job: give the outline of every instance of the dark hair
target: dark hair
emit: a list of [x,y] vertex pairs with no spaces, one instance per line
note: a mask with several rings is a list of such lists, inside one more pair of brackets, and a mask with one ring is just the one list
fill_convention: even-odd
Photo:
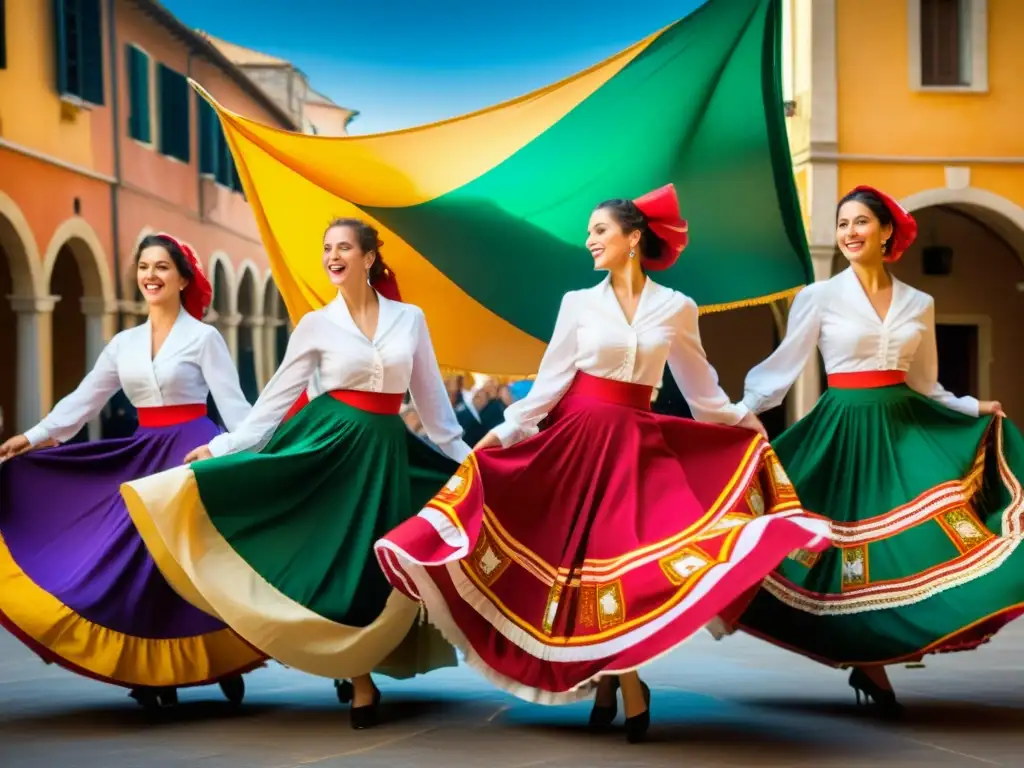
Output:
[[139,244],[134,259],[137,265],[143,251],[150,247],[158,246],[166,250],[180,275],[190,281],[194,278],[194,272],[187,258],[177,242],[164,235],[151,234],[144,237]]
[[883,200],[875,192],[868,190],[856,190],[849,193],[840,200],[836,209],[836,224],[838,224],[840,209],[848,202],[858,202],[867,207],[878,220],[882,227],[892,226],[892,233],[883,246],[883,255],[889,255],[896,239],[898,226],[890,210]]
[[595,210],[607,209],[626,235],[639,230],[641,234],[639,245],[641,256],[650,259],[658,259],[662,249],[662,241],[649,227],[648,219],[632,200],[624,199],[611,199],[603,202],[596,206]]
[[338,227],[349,227],[355,232],[357,243],[364,254],[374,252],[376,256],[368,272],[368,280],[372,284],[382,276],[385,267],[380,250],[382,246],[378,232],[375,228],[358,218],[337,218],[330,222],[324,232],[324,237],[329,230]]

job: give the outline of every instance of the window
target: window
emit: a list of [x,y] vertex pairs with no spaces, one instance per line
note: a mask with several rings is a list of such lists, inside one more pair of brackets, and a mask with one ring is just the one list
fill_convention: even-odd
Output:
[[99,0],[53,0],[57,80],[57,92],[63,96],[73,96],[85,102],[100,105],[104,103],[102,12]]
[[218,184],[239,192],[243,190],[234,160],[220,121],[213,107],[204,99],[197,95],[200,119],[200,173],[214,178]]
[[969,28],[969,0],[921,0],[921,75],[922,85],[935,86],[969,85],[970,69],[970,40],[966,32]]
[[5,69],[7,64],[6,57],[6,21],[5,4],[4,0],[0,0],[0,69]]
[[157,83],[159,103],[159,149],[162,154],[176,158],[186,163],[190,162],[190,111],[189,88],[186,77],[160,63],[157,68]]
[[152,143],[150,80],[151,76],[150,59],[148,55],[129,43],[126,47],[126,66],[128,75],[129,95],[129,114],[128,119],[129,135],[133,138],[146,143]]
[[912,88],[918,90],[987,91],[987,0],[908,0],[909,46]]

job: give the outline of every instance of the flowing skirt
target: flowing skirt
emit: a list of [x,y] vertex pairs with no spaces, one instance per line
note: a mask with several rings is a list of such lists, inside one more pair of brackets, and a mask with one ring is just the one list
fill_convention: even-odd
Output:
[[120,483],[180,465],[190,450],[211,440],[219,430],[206,416],[167,426],[139,428],[132,437],[43,449],[19,456],[0,466],[0,622],[42,658],[89,677],[127,687],[201,685],[250,670],[262,663],[265,658],[222,624],[181,599],[164,580],[132,522],[119,491]]
[[925,653],[974,649],[1024,610],[1024,551],[1018,551],[1024,526],[1024,496],[1019,479],[1024,468],[1024,439],[1008,420],[989,417],[976,418],[953,412],[901,384],[870,389],[829,389],[810,413],[778,438],[775,446],[806,506],[830,517],[834,549],[797,561],[785,561],[769,579],[741,619],[741,629],[835,667],[917,660]]
[[527,700],[552,704],[584,698],[598,676],[635,669],[667,652],[722,615],[735,616],[761,580],[794,550],[818,551],[828,546],[826,523],[804,514],[793,488],[767,442],[753,432],[650,413],[650,388],[579,374],[538,435],[509,448],[482,451],[472,455],[421,512],[376,543],[378,557],[393,586],[425,605],[428,617],[479,671],[500,687]]
[[[373,541],[418,511],[452,474],[457,465],[409,433],[399,415],[363,409],[374,393],[338,393],[321,394],[285,422],[262,451],[208,459],[127,484],[121,489],[137,525],[170,583],[188,601],[222,620],[260,651],[288,666],[325,677],[348,678],[375,670],[399,678],[458,663],[453,650],[431,626],[417,622],[418,605],[392,590],[373,558]],[[363,408],[342,401],[356,399]]]

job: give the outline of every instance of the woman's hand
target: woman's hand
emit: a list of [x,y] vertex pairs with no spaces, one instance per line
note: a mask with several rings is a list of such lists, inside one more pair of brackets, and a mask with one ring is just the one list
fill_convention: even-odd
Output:
[[473,447],[473,452],[501,446],[500,440],[494,432],[489,432]]
[[979,401],[979,415],[995,415],[1001,417],[1005,417],[1005,413],[1000,402],[998,401]]
[[23,434],[12,437],[4,442],[0,447],[0,462],[6,461],[32,449],[29,439]]
[[736,426],[756,432],[766,439],[768,439],[768,435],[764,426],[760,419],[750,410]]
[[207,445],[203,445],[193,450],[185,457],[184,462],[185,464],[189,464],[195,461],[199,461],[205,459],[213,458],[213,456]]

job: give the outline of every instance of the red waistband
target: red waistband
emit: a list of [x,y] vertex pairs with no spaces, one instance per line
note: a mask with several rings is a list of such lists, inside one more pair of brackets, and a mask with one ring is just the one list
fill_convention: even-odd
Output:
[[827,380],[829,388],[846,389],[863,389],[878,388],[903,384],[906,380],[906,372],[898,370],[880,370],[876,371],[869,371],[829,374]]
[[371,413],[387,415],[396,415],[400,412],[404,399],[404,393],[383,393],[353,390],[332,390],[327,393],[333,398],[352,407]]
[[650,410],[653,387],[645,385],[607,379],[590,375],[578,370],[566,395],[578,395],[590,397],[612,403],[644,410]]
[[138,422],[141,427],[150,428],[172,426],[185,423],[203,417],[207,415],[207,407],[205,403],[149,407],[141,407],[137,409]]

